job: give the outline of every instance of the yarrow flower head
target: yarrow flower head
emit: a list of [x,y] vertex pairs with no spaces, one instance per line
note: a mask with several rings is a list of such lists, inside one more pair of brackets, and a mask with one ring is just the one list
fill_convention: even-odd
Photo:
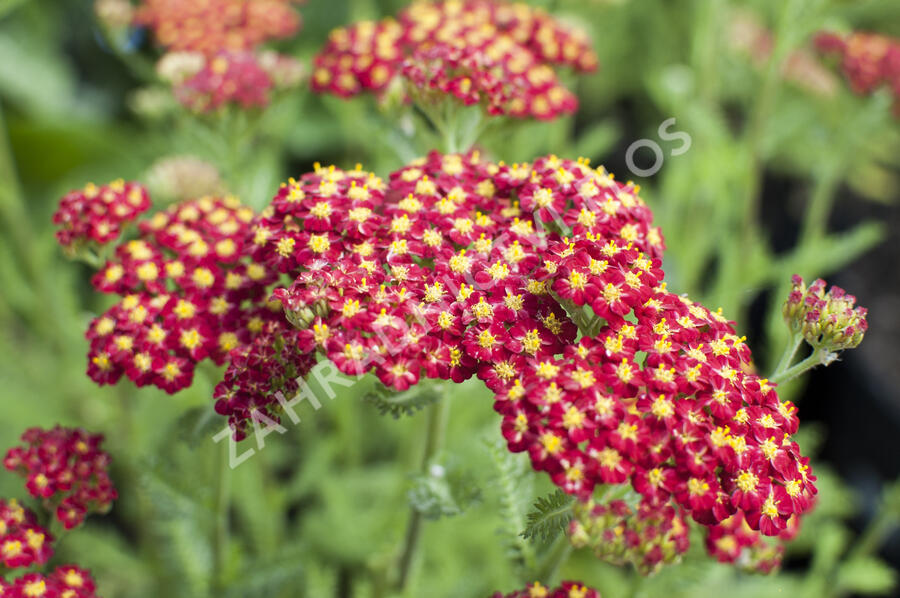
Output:
[[71,191],[62,198],[52,220],[57,229],[56,238],[67,254],[76,255],[79,251],[108,244],[119,237],[124,226],[133,221],[152,206],[147,191],[137,183],[118,180],[99,187],[89,182],[83,189]]
[[492,598],[601,598],[598,591],[579,582],[569,581],[563,581],[559,587],[553,588],[549,588],[536,581],[523,589],[504,594],[499,591],[492,595]]
[[23,445],[9,450],[3,462],[7,470],[17,473],[26,478],[26,487],[31,495],[55,509],[55,516],[68,530],[81,524],[89,512],[107,512],[118,495],[108,475],[110,456],[100,448],[102,436],[89,434],[80,429],[56,427],[48,430],[34,428],[27,430],[22,436]]
[[481,103],[492,114],[549,119],[575,110],[577,102],[574,96],[559,83],[553,65],[568,66],[583,72],[594,70],[598,61],[585,36],[557,21],[544,12],[521,3],[499,2],[484,0],[446,0],[439,2],[416,2],[403,11],[396,20],[389,18],[377,23],[368,21],[332,32],[328,43],[314,60],[313,89],[347,97],[366,91],[383,93],[397,77],[404,81],[410,96],[426,100],[450,96],[467,105]]
[[[548,221],[558,216],[559,226],[585,234],[623,234],[630,248],[622,251],[622,273],[628,263],[648,271],[647,285],[658,272],[652,260],[636,248],[644,246],[650,255],[661,255],[662,239],[649,222],[650,213],[630,186],[617,183],[603,171],[589,168],[586,161],[573,162],[551,157],[539,159],[534,165],[491,164],[474,153],[442,155],[435,152],[390,175],[388,182],[359,168],[349,171],[318,166],[314,172],[284,184],[255,230],[253,258],[271,270],[286,273],[294,283],[276,290],[273,296],[283,304],[288,320],[300,329],[301,349],[326,355],[343,374],[356,375],[372,370],[384,384],[401,392],[423,377],[461,381],[475,374],[498,388],[513,377],[528,356],[551,356],[573,341],[577,330],[544,282],[530,275],[540,266],[548,238],[563,244],[557,232],[539,233],[532,216],[521,205],[537,185],[557,199],[535,211],[545,210]],[[247,394],[230,383],[216,390],[221,414],[246,416]],[[278,415],[277,396],[254,398],[255,406],[271,405],[266,417]],[[246,377],[228,373],[225,377],[239,382]]]
[[40,573],[29,573],[6,584],[0,581],[0,598],[100,598],[96,593],[96,585],[89,571],[73,565],[61,565],[50,574],[46,576]]
[[266,106],[269,100],[268,95],[273,86],[272,80],[267,72],[259,63],[256,56],[249,52],[223,50],[204,60],[202,68],[191,76],[175,86],[175,95],[180,102],[194,111],[201,112],[214,110],[228,103],[234,103],[245,109]]
[[[289,393],[305,392],[303,378],[321,356],[346,376],[373,373],[385,387],[402,392],[425,378],[461,381],[476,375],[491,389],[509,450],[528,453],[533,466],[578,500],[579,524],[569,539],[594,547],[603,558],[630,562],[647,572],[676,559],[686,549],[688,520],[712,530],[737,516],[756,534],[779,537],[811,506],[816,490],[808,462],[791,438],[798,426],[795,407],[780,400],[773,385],[755,374],[749,348],[724,316],[667,289],[661,264],[665,242],[635,184],[618,182],[604,169],[550,155],[525,164],[492,163],[476,152],[443,155],[434,151],[383,178],[364,170],[320,166],[283,184],[266,210],[256,216],[219,200],[206,199],[175,206],[140,225],[141,237],[117,247],[116,256],[94,279],[98,289],[123,294],[123,300],[91,325],[91,376],[100,383],[114,382],[124,373],[139,384],[153,383],[173,391],[188,385],[195,362],[208,357],[228,367],[215,391],[216,407],[241,439],[251,427],[281,419]],[[623,505],[596,499],[600,487],[624,493]],[[603,538],[619,529],[625,537],[615,547]]]
[[8,569],[27,568],[33,565],[44,565],[53,554],[52,545],[54,540],[49,532],[38,524],[36,515],[30,510],[22,506],[15,500],[6,500],[0,499],[0,566]]
[[856,298],[837,286],[833,286],[826,291],[826,281],[817,279],[807,287],[801,277],[795,275],[792,280],[792,290],[783,307],[783,315],[790,329],[795,333],[800,332],[807,342],[814,348],[834,352],[857,347],[862,340],[867,329],[867,308],[855,306]]
[[900,39],[872,33],[854,32],[844,36],[835,33],[823,32],[815,38],[815,44],[822,53],[837,54],[841,59],[841,67],[853,90],[859,94],[870,94],[882,86],[889,88],[894,96],[894,113],[900,118]]
[[171,393],[190,385],[196,363],[208,357],[217,363],[223,363],[229,351],[261,330],[264,321],[273,315],[260,300],[269,277],[264,269],[241,262],[242,252],[254,213],[233,198],[208,197],[174,205],[139,224],[140,236],[116,247],[114,259],[108,261],[91,281],[99,291],[121,295],[122,299],[93,321],[86,334],[90,343],[88,375],[99,384],[115,383],[123,374],[139,386],[151,384]]
[[145,0],[135,13],[135,23],[151,28],[159,45],[168,50],[156,67],[162,78],[172,83],[177,98],[183,105],[196,112],[213,111],[231,103],[245,109],[267,106],[272,89],[295,86],[304,73],[297,60],[270,52],[261,52],[260,47],[265,41],[293,36],[301,27],[300,15],[293,9],[294,0],[205,0],[201,2],[185,2],[178,0]]

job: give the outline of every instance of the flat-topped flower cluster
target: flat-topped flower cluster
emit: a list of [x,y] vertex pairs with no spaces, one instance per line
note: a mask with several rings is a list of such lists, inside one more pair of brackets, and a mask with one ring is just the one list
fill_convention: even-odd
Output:
[[[93,281],[98,289],[124,295],[122,300],[90,325],[90,375],[100,383],[112,383],[124,374],[136,382],[175,391],[188,385],[195,363],[207,357],[228,367],[215,391],[216,411],[227,417],[238,439],[252,431],[257,415],[277,421],[282,414],[281,395],[290,396],[319,354],[348,376],[372,372],[385,386],[401,392],[425,378],[461,381],[476,375],[492,390],[509,450],[528,453],[533,465],[583,504],[571,534],[574,542],[599,547],[608,531],[635,529],[613,553],[608,546],[597,552],[606,558],[631,561],[646,571],[677,558],[687,548],[686,519],[705,525],[717,557],[734,562],[740,555],[728,543],[750,548],[762,536],[788,535],[813,501],[815,479],[792,437],[798,426],[795,406],[780,400],[772,384],[755,374],[749,348],[725,317],[667,289],[661,265],[664,241],[635,185],[619,182],[603,169],[549,155],[528,164],[492,163],[477,154],[432,154],[382,178],[371,172],[324,167],[283,184],[269,207],[257,216],[231,200],[208,198],[175,205],[140,224],[138,237],[121,243]],[[631,489],[631,503],[593,505],[597,492],[610,487]]]

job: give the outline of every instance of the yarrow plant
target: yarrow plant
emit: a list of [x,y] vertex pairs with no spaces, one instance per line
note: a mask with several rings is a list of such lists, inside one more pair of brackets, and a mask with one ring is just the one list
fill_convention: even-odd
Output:
[[[320,355],[350,377],[372,372],[384,386],[399,393],[427,379],[462,381],[476,375],[492,390],[508,450],[528,453],[533,466],[576,500],[568,532],[574,546],[591,546],[599,557],[649,573],[679,558],[688,548],[688,520],[706,530],[708,551],[718,559],[769,571],[775,566],[782,549],[762,537],[791,538],[801,516],[814,505],[815,477],[791,436],[797,429],[796,407],[779,399],[773,383],[756,374],[748,346],[725,317],[667,289],[660,263],[665,243],[635,185],[619,183],[603,169],[549,155],[530,164],[492,163],[475,152],[447,155],[434,152],[383,179],[371,172],[324,167],[283,184],[270,206],[257,216],[232,200],[203,199],[173,206],[138,224],[138,238],[123,242],[93,280],[98,289],[123,295],[123,300],[90,325],[89,375],[100,383],[114,383],[123,373],[139,385],[154,384],[172,393],[189,385],[194,365],[207,357],[228,367],[215,391],[216,411],[227,417],[238,440],[260,421],[278,422],[284,414],[284,397],[293,394]],[[852,337],[862,314],[837,290],[825,298],[817,283],[801,303],[822,317],[829,339]]]
[[407,96],[426,106],[451,98],[465,105],[483,104],[489,114],[546,119],[573,112],[578,100],[559,81],[553,67],[560,64],[585,73],[597,68],[597,58],[584,35],[552,18],[547,13],[524,4],[481,0],[447,0],[439,2],[416,2],[400,13],[396,19],[389,18],[378,22],[364,22],[333,31],[326,46],[314,59],[313,89],[347,97],[367,91],[383,95],[395,82],[402,83]]
[[[557,70],[592,72],[599,64],[588,37],[540,9],[502,0],[416,1],[394,17],[335,29],[313,61],[312,90],[347,98],[365,93],[408,101],[445,138],[446,152],[432,151],[387,174],[322,165],[282,183],[267,207],[255,211],[222,190],[215,167],[193,161],[163,163],[155,173],[175,203],[154,206],[140,183],[120,181],[70,192],[53,218],[64,252],[94,264],[93,288],[118,299],[86,328],[88,377],[101,386],[123,379],[174,394],[190,387],[201,364],[211,363],[212,405],[235,444],[268,427],[297,420],[287,401],[304,395],[318,365],[370,383],[365,397],[395,416],[420,399],[430,404],[421,477],[436,487],[446,470],[435,464],[449,384],[476,379],[488,390],[504,457],[517,454],[556,488],[521,535],[554,540],[546,556],[562,561],[573,547],[647,577],[680,560],[699,537],[711,558],[752,572],[773,572],[817,497],[817,477],[797,442],[798,410],[778,386],[860,344],[866,329],[866,311],[841,289],[796,278],[783,310],[791,339],[775,372],[764,377],[735,321],[676,290],[662,267],[667,243],[636,183],[620,181],[604,168],[550,154],[512,165],[475,148],[462,129],[479,129],[481,115],[549,120],[574,112],[579,104]],[[102,4],[110,22],[146,27],[164,53],[155,68],[183,104],[197,113],[266,106],[275,87],[297,85],[302,69],[288,57],[262,49],[266,42],[295,36],[301,21],[291,0],[206,0],[194,3],[145,0],[132,12],[117,9],[111,0]],[[88,512],[105,511],[116,497],[98,437],[59,428],[29,431],[3,462],[66,530],[79,526]],[[45,565],[54,539],[39,516],[12,501],[0,503],[3,524],[0,557],[7,568]],[[820,47],[839,48],[859,92],[893,81],[890,43],[821,39]],[[47,576],[32,572],[3,587],[3,596],[91,596],[95,588],[87,572],[68,566]],[[423,517],[462,509],[422,508],[433,488],[424,482],[407,494],[412,512],[402,552],[383,581],[404,592]],[[560,562],[548,562],[527,588],[493,598],[599,598],[599,592],[576,581],[550,585]],[[220,476],[217,489],[214,589],[226,590],[228,489]],[[197,171],[201,191],[175,180]],[[767,62],[780,52],[763,39]],[[794,364],[804,341],[812,352]]]
[[[45,567],[54,552],[54,544],[62,534],[81,525],[87,514],[94,512],[106,513],[118,495],[108,475],[109,457],[101,448],[102,436],[89,434],[83,430],[58,427],[48,430],[34,428],[27,430],[22,437],[23,445],[9,449],[4,460],[4,466],[10,471],[22,475],[26,480],[25,488],[41,505],[40,514],[22,505],[15,499],[0,499],[0,598],[96,598],[96,587],[90,572],[74,565],[60,565],[50,573],[26,572],[14,580],[4,581],[3,577],[7,572]],[[53,535],[48,528],[60,530]]]

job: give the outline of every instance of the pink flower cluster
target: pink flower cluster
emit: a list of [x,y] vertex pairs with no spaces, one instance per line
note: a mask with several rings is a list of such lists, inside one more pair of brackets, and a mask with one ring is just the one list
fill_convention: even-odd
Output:
[[263,107],[268,104],[268,93],[273,85],[271,77],[253,53],[221,50],[205,62],[202,68],[174,89],[176,96],[180,102],[189,108],[198,112],[214,110],[230,102],[237,104],[242,108]]
[[403,11],[396,20],[389,18],[377,23],[366,21],[332,32],[328,44],[316,57],[313,84],[315,90],[348,97],[364,91],[383,92],[396,77],[403,76],[411,96],[454,97],[466,105],[482,103],[490,114],[547,119],[575,111],[578,100],[560,83],[552,66],[563,65],[585,72],[596,69],[597,60],[588,40],[581,34],[563,25],[542,11],[523,4],[482,0],[445,0],[440,2],[416,2]]
[[150,208],[151,204],[146,189],[137,183],[118,180],[99,187],[93,184],[86,185],[83,189],[71,191],[63,197],[51,220],[57,228],[56,237],[61,246],[68,252],[73,253],[88,244],[104,245],[118,238],[122,231],[123,226],[131,222]]
[[80,429],[63,428],[58,426],[49,430],[34,428],[27,430],[20,439],[26,444],[8,450],[3,462],[5,468],[26,478],[26,488],[33,497],[40,499],[55,510],[56,517],[68,531],[82,523],[89,512],[106,513],[118,495],[108,475],[110,456],[100,448],[103,438],[99,435],[91,435]]
[[853,90],[859,94],[870,94],[882,86],[889,88],[895,97],[894,110],[896,115],[900,117],[900,39],[872,33],[856,32],[843,36],[833,33],[824,32],[817,35],[814,43],[820,51],[830,54],[837,54],[842,60],[841,67]]

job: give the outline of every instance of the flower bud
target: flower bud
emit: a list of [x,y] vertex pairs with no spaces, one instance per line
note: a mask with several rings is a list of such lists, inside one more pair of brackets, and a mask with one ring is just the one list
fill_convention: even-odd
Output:
[[831,287],[826,293],[826,282],[820,278],[807,287],[801,277],[795,275],[792,280],[793,288],[783,307],[783,315],[788,326],[794,333],[800,332],[808,343],[815,348],[833,352],[856,347],[861,342],[867,327],[866,308],[855,306],[856,298],[839,287]]
[[596,503],[592,500],[576,502],[573,508],[575,518],[569,528],[570,540],[575,547],[590,546],[598,558],[620,566],[631,562],[643,576],[657,572],[663,565],[677,562],[688,547],[688,529],[682,513],[668,504],[653,506],[642,502],[634,512],[623,500],[615,500],[605,505]]

